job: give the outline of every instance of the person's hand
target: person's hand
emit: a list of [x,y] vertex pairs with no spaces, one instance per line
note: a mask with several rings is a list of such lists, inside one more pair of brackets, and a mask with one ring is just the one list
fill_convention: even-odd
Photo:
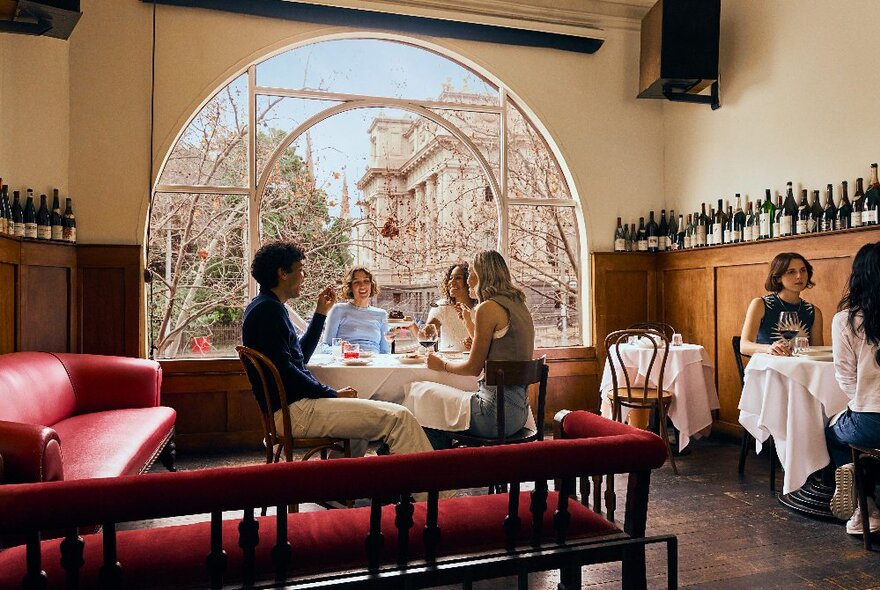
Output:
[[327,315],[337,300],[336,290],[331,286],[327,286],[318,296],[317,300],[316,313],[323,315]]
[[462,343],[465,349],[469,351],[472,347],[473,341],[472,337],[468,336],[468,337],[464,339]]
[[435,324],[428,323],[424,327],[424,328],[418,331],[417,338],[420,340],[432,339],[437,337],[437,329]]
[[428,354],[427,359],[427,364],[428,368],[434,370],[439,371],[443,371],[446,369],[444,367],[445,363],[444,359],[437,354],[432,352]]
[[788,345],[786,341],[782,340],[777,340],[770,345],[767,352],[772,355],[783,356],[791,356],[792,352]]
[[337,389],[337,393],[338,397],[343,398],[357,398],[358,392],[354,388],[350,387],[345,387],[338,390]]

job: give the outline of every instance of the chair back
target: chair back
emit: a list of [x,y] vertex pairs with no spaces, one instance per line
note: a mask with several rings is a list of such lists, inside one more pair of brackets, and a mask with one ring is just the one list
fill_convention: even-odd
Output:
[[[651,329],[639,329],[629,328],[609,333],[605,340],[605,348],[611,373],[614,399],[625,405],[637,403],[644,405],[650,398],[649,393],[653,388],[649,386],[649,379],[658,360],[658,355],[662,350],[656,389],[661,391],[667,362],[669,349],[669,340],[663,332]],[[639,387],[632,382],[621,352],[620,345],[625,344],[631,336],[644,337],[652,344],[650,361],[644,382]],[[623,381],[622,387],[618,375],[618,370],[622,371]],[[621,396],[621,391],[625,391],[625,395]]]
[[266,439],[267,457],[267,463],[271,461],[273,447],[277,444],[282,444],[286,461],[292,461],[293,447],[292,430],[289,412],[282,412],[283,431],[280,436],[277,432],[274,419],[269,391],[272,386],[277,390],[282,409],[288,407],[286,392],[279,372],[274,364],[267,356],[256,350],[245,346],[235,346],[252,387],[255,396],[262,396],[263,404],[259,404]]
[[741,352],[740,344],[741,340],[741,336],[732,336],[732,346],[736,365],[741,384],[741,387],[744,386],[744,366],[742,358],[744,356]]
[[545,355],[538,359],[527,361],[497,361],[487,360],[485,367],[485,385],[496,386],[497,390],[496,396],[498,409],[497,416],[498,438],[503,442],[505,441],[504,390],[506,386],[523,386],[528,387],[533,384],[539,384],[536,421],[537,435],[537,440],[544,440],[544,418],[549,370]]
[[670,324],[662,322],[640,322],[632,325],[627,329],[645,329],[654,330],[665,335],[667,339],[671,341],[673,336],[676,332],[674,328]]

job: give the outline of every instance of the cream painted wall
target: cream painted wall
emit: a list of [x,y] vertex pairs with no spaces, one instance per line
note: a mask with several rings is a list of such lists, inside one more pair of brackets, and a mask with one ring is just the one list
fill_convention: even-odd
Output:
[[27,187],[32,187],[38,197],[41,192],[50,195],[52,188],[57,187],[64,193],[68,190],[69,92],[68,43],[55,39],[7,34],[0,34],[0,175],[11,190],[22,190],[22,197]]
[[[635,101],[638,61],[638,32],[610,29],[604,46],[594,55],[576,55],[562,52],[441,39],[430,40],[481,66],[511,88],[537,115],[568,165],[586,214],[587,237],[590,249],[609,250],[615,217],[632,207],[645,208],[663,198],[662,106],[655,102]],[[83,17],[70,41],[71,183],[75,194],[83,194],[77,212],[79,233],[83,243],[142,243],[147,204],[149,164],[146,153],[149,142],[150,6],[134,1],[84,0]],[[188,119],[215,90],[257,58],[289,44],[346,31],[302,23],[281,22],[208,11],[159,6],[157,24],[157,64],[154,155],[157,168]]]
[[721,51],[721,109],[714,112],[704,105],[668,104],[664,106],[666,206],[693,212],[702,200],[708,202],[739,192],[752,198],[763,197],[765,187],[781,191],[790,179],[796,188],[821,189],[834,182],[836,199],[841,181],[849,180],[851,197],[855,178],[868,175],[870,163],[880,160],[880,49],[869,33],[880,21],[880,3],[876,0],[724,0],[722,6]]

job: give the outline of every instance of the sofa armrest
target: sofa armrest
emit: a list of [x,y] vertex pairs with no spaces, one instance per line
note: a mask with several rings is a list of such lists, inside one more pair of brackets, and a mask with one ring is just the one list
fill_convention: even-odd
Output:
[[557,438],[574,439],[580,439],[622,435],[644,431],[625,424],[608,419],[593,413],[581,410],[575,411],[561,410],[554,417],[554,434]]
[[0,454],[3,458],[4,467],[3,482],[8,483],[18,483],[56,481],[64,480],[60,439],[58,435],[53,429],[43,426],[5,421],[0,421]]
[[70,354],[58,353],[54,355],[62,362],[69,376],[76,400],[76,414],[130,408],[155,407],[160,406],[161,369],[160,364],[152,360],[124,357],[81,354]]

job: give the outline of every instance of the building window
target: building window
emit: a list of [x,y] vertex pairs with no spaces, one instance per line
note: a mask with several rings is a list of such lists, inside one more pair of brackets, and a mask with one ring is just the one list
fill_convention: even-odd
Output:
[[299,240],[308,253],[309,276],[301,297],[290,303],[302,316],[311,315],[315,294],[327,284],[338,284],[349,265],[369,266],[385,290],[376,303],[424,321],[445,269],[482,249],[496,248],[506,255],[515,278],[525,290],[535,319],[537,346],[582,344],[580,209],[546,140],[506,89],[435,50],[392,39],[345,38],[317,42],[294,48],[257,63],[219,91],[195,114],[166,158],[152,197],[148,264],[154,278],[148,292],[152,341],[157,358],[232,355],[240,337],[241,314],[257,288],[247,271],[251,257],[263,242],[281,238]]

